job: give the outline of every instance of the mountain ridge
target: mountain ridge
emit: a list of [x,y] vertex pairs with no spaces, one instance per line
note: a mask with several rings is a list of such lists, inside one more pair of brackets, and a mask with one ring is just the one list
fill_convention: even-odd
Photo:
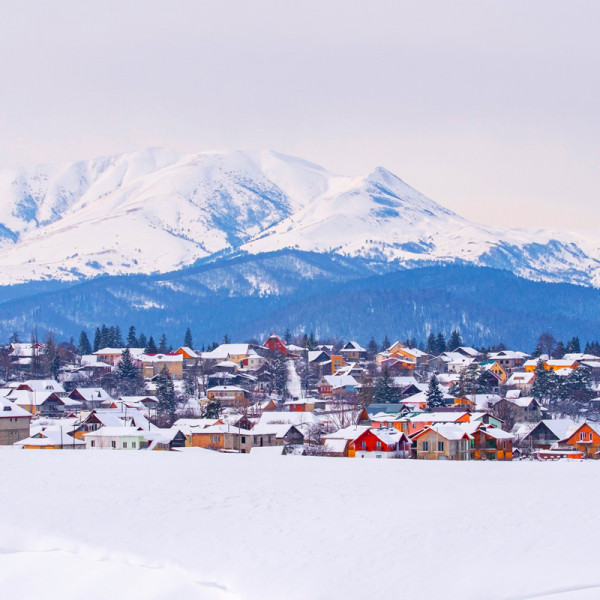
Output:
[[154,148],[142,151],[56,165],[46,165],[0,171],[0,286],[16,282],[63,280],[81,281],[103,275],[166,273],[192,265],[199,261],[241,253],[262,254],[287,248],[309,252],[333,253],[406,268],[441,263],[467,263],[507,270],[530,279],[600,287],[600,246],[596,232],[587,234],[541,230],[505,229],[474,223],[427,198],[384,167],[377,167],[365,176],[338,176],[311,162],[272,151],[213,151],[184,155],[168,149]]

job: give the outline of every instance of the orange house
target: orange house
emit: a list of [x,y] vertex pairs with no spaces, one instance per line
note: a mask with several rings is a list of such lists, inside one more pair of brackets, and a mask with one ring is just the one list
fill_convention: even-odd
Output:
[[567,438],[558,443],[565,444],[575,450],[580,452],[585,456],[589,458],[596,458],[600,457],[600,426],[586,422],[578,428]]

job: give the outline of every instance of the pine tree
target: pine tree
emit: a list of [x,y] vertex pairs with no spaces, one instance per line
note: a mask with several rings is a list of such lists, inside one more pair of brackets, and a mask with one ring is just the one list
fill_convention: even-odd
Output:
[[100,329],[100,348],[105,348],[110,346],[110,333],[108,327],[104,324],[103,323]]
[[158,351],[160,353],[166,353],[168,348],[167,345],[167,340],[166,336],[163,332],[159,340]]
[[223,344],[229,344],[231,343],[228,334],[225,334],[223,338]]
[[210,419],[219,419],[221,415],[221,411],[222,409],[220,401],[216,400],[215,401],[211,401],[207,403],[206,408],[202,416],[203,418]]
[[376,341],[375,341],[374,337],[371,337],[371,339],[368,344],[367,347],[367,352],[370,359],[372,359],[377,355],[379,348],[379,347]]
[[387,350],[391,347],[391,343],[387,335],[388,334],[386,334],[383,341],[381,346],[381,350],[382,352]]
[[566,352],[564,345],[562,341],[558,341],[560,342],[557,342],[556,346],[552,355],[553,358],[558,359],[562,359]]
[[139,335],[137,342],[137,346],[134,347],[142,348],[146,348],[148,344],[148,342],[147,338],[143,332]]
[[99,328],[96,328],[94,337],[93,350],[95,352],[99,350],[101,346],[101,332]]
[[82,330],[79,338],[78,351],[80,355],[88,355],[92,353],[92,348],[89,339],[85,330]]
[[439,407],[445,406],[444,395],[441,389],[440,389],[438,380],[435,374],[430,379],[428,388],[426,392],[427,404],[428,411],[432,411]]
[[152,335],[149,336],[148,342],[145,348],[145,353],[150,354],[154,354],[158,353],[158,350]]
[[286,328],[283,339],[286,345],[290,345],[292,341],[292,335],[289,329],[290,328]]
[[449,351],[453,351],[462,346],[463,346],[463,342],[458,330],[453,330],[449,339],[447,347]]
[[432,331],[429,335],[427,341],[426,350],[427,354],[434,355],[438,354],[437,353],[437,347],[436,338]]
[[276,353],[273,363],[274,387],[275,391],[281,398],[285,398],[287,396],[288,370],[286,361],[284,357],[281,353]]
[[316,349],[317,345],[317,341],[316,340],[313,332],[311,330],[311,332],[308,339],[307,345],[307,349],[311,351]]
[[128,332],[127,341],[127,346],[130,348],[135,348],[139,347],[138,344],[138,340],[136,334],[136,330],[135,326],[131,325],[129,328]]
[[166,367],[163,367],[157,379],[157,388],[156,393],[158,401],[158,411],[163,421],[172,421],[174,418],[176,410],[176,401],[174,387],[171,375]]
[[183,345],[188,348],[193,349],[193,342],[191,330],[188,326],[185,333]]
[[116,368],[116,377],[121,391],[126,395],[134,395],[143,385],[143,380],[138,370],[133,361],[129,348],[127,347],[122,351],[121,359]]
[[542,402],[548,402],[555,394],[555,390],[553,390],[553,383],[550,371],[546,370],[542,360],[539,359],[534,371],[535,378],[531,388],[531,395],[536,399]]
[[117,348],[123,348],[125,344],[124,343],[121,332],[119,326],[116,326],[114,332],[114,346]]
[[58,359],[54,336],[50,331],[46,340],[42,362],[42,374],[45,376],[49,376],[56,378],[58,374]]
[[378,403],[393,403],[396,398],[396,389],[393,383],[393,380],[389,374],[388,369],[385,369],[381,377],[376,382],[373,393],[373,402]]
[[441,354],[446,351],[447,347],[446,346],[446,342],[445,337],[443,333],[439,332],[436,339],[436,351],[438,355]]

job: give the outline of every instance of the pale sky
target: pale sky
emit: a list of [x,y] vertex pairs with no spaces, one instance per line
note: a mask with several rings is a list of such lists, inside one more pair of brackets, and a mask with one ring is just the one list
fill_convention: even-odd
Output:
[[162,145],[190,153],[214,149],[271,149],[309,159],[332,171],[350,175],[365,174],[381,164],[436,201],[472,220],[504,226],[600,229],[600,34],[600,3],[595,1],[511,0],[492,1],[312,0],[234,0],[104,1],[58,0],[42,2],[0,0],[0,167],[74,160]]

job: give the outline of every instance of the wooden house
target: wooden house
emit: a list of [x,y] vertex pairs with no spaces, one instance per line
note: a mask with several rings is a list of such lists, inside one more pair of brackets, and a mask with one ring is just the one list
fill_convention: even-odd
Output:
[[470,453],[470,443],[473,438],[459,426],[454,424],[435,424],[427,427],[412,437],[413,443],[412,451],[417,459],[428,460],[469,460],[471,456]]

